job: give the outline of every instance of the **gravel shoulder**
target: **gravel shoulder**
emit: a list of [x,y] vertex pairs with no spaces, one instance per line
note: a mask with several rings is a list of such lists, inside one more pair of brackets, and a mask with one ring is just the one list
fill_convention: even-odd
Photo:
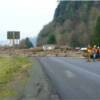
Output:
[[50,83],[50,81],[47,77],[42,69],[42,68],[37,59],[36,58],[32,58],[32,62],[33,60],[34,62],[32,69],[28,72],[30,73],[30,78],[25,88],[25,89],[24,93],[23,98],[19,99],[22,100],[59,100],[59,99],[55,91],[55,90]]
[[[55,90],[51,84],[50,81],[44,72],[39,62],[36,58],[32,57],[31,59],[33,63],[33,64],[32,68],[28,70],[28,80],[25,85],[24,87],[20,87],[21,86],[17,87],[21,89],[22,88],[22,90],[17,97],[16,100],[59,100],[59,99],[55,91]],[[16,98],[12,99],[15,100],[15,99]]]

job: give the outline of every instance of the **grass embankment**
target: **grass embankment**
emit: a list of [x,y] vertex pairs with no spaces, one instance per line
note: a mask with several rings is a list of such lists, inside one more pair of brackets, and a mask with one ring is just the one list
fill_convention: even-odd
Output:
[[[3,100],[2,96],[3,97],[16,95],[17,94],[16,91],[15,92],[12,85],[19,81],[22,83],[20,84],[24,84],[26,79],[27,79],[26,77],[27,71],[32,65],[32,63],[28,57],[23,57],[19,56],[21,57],[0,57],[0,100],[2,99]],[[4,100],[6,100],[5,98]]]

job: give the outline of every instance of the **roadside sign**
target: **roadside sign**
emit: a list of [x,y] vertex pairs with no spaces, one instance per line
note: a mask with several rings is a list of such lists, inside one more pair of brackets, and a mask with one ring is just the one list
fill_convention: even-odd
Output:
[[15,43],[19,41],[20,37],[20,32],[18,31],[8,31],[7,34],[7,39],[9,39],[12,43],[13,49],[11,49],[11,53],[13,54],[13,58],[14,57],[16,53],[15,50]]
[[7,34],[7,39],[20,39],[20,32],[18,31],[8,31]]

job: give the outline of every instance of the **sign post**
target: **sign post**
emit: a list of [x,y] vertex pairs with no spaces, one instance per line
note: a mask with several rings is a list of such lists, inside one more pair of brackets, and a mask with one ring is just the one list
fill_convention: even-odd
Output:
[[15,49],[15,40],[19,40],[20,38],[20,32],[18,31],[8,31],[7,34],[7,39],[8,39],[12,42],[13,46],[13,55],[15,55],[15,51],[14,53]]

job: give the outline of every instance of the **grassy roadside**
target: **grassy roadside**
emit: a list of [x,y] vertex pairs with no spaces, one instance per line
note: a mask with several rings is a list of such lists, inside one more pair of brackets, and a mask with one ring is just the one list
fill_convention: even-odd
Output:
[[15,87],[16,89],[18,84],[19,84],[24,86],[28,78],[28,74],[27,70],[31,68],[32,64],[32,63],[28,57],[27,57],[18,56],[14,58],[12,57],[0,57],[0,100],[9,100],[8,97],[16,96],[20,91],[16,91],[18,92],[14,91],[16,90]]
[[10,57],[0,57],[0,100],[59,100],[56,94],[56,93],[52,87],[47,77],[42,69],[42,68],[39,62],[36,58],[32,57],[33,58],[27,57],[18,56],[14,58]]

